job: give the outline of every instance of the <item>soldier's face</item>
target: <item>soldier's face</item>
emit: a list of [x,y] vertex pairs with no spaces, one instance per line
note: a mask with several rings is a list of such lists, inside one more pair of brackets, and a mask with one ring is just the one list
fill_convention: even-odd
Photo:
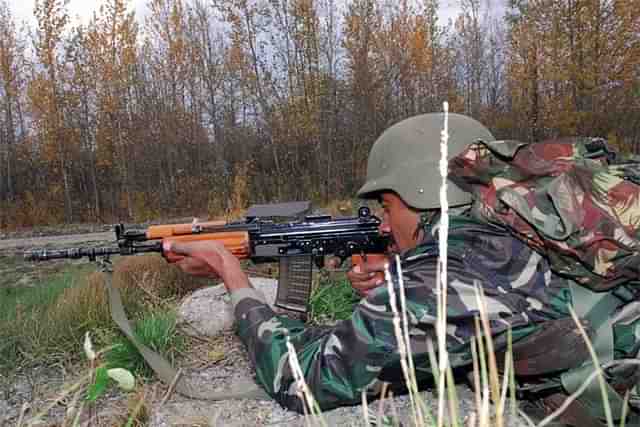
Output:
[[419,213],[408,206],[404,202],[396,193],[390,192],[382,192],[380,200],[382,207],[382,223],[379,230],[384,234],[391,235],[393,241],[391,249],[398,252],[403,252],[416,246],[420,237],[415,233],[420,217]]

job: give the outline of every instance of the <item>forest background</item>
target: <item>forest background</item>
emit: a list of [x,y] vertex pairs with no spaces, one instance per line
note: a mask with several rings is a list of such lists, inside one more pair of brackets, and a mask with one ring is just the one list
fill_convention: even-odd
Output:
[[620,151],[640,152],[640,0],[511,0],[493,9],[476,0],[460,0],[460,15],[449,23],[438,22],[438,0],[149,0],[145,18],[139,22],[124,0],[103,0],[87,23],[72,24],[65,0],[36,0],[34,26],[18,24],[6,0],[0,0],[0,229],[80,222],[142,221],[196,214],[224,215],[255,203],[309,199],[321,203],[351,197],[364,179],[367,154],[375,138],[391,124],[417,113],[440,111],[446,99],[452,111],[468,114],[486,124],[497,138],[531,141],[575,135],[607,137]]

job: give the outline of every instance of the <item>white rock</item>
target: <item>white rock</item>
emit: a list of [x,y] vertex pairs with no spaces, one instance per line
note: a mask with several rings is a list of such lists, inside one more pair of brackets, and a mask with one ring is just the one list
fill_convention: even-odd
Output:
[[[185,299],[181,305],[178,314],[180,324],[187,333],[194,335],[213,337],[233,328],[234,321],[230,299],[223,285],[219,285],[198,290]],[[277,279],[250,278],[252,285],[265,296],[265,301],[273,307],[277,291]]]

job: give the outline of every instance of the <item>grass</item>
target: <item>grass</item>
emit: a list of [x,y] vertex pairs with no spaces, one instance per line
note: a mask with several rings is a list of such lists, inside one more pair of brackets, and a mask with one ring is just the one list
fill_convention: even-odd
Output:
[[336,273],[335,275],[321,277],[318,283],[313,289],[309,302],[310,311],[309,316],[311,322],[319,324],[330,324],[340,320],[349,318],[353,312],[353,308],[361,299],[354,290],[345,275]]
[[[19,270],[19,266],[22,261],[21,257],[13,256],[0,256],[0,294],[4,299],[5,294],[1,293],[5,288],[13,287],[20,279],[21,273],[17,270]],[[2,303],[0,300],[0,305]]]
[[[62,271],[50,275],[32,286],[0,287],[0,372],[8,374],[16,368],[36,363],[45,364],[78,359],[77,353],[86,332],[90,331],[98,347],[110,346],[120,334],[110,316],[108,299],[103,276],[95,271],[93,263],[80,264],[74,263],[57,266]],[[134,321],[146,318],[152,314],[157,317],[159,312],[170,312],[179,296],[203,285],[203,283],[179,272],[174,266],[170,266],[160,256],[146,256],[123,257],[116,261],[113,283],[120,290],[127,313]]]
[[[176,331],[176,317],[174,312],[156,312],[149,314],[137,321],[133,328],[134,332],[140,343],[147,346],[172,362],[177,354],[184,350],[186,342],[183,336]],[[153,372],[130,340],[123,336],[119,336],[113,343],[113,348],[104,354],[108,368],[123,368],[131,371],[134,375],[148,378],[152,376]]]
[[[47,281],[38,282],[34,286],[12,287],[6,287],[0,288],[0,344],[0,370],[5,371],[18,364],[25,359],[35,359],[66,346],[70,348],[74,345],[68,342],[65,336],[55,336],[58,331],[50,329],[51,325],[48,320],[50,309],[64,292],[78,285],[82,277],[87,274],[87,267],[71,267],[65,271],[57,274]],[[58,345],[51,347],[56,340]]]
[[[28,285],[0,288],[0,374],[10,378],[20,370],[24,371],[37,366],[65,366],[65,377],[77,378],[73,384],[63,386],[53,400],[46,398],[48,403],[32,413],[23,408],[17,425],[22,425],[22,418],[29,424],[48,416],[50,410],[61,402],[66,402],[67,412],[63,425],[75,425],[80,416],[95,416],[98,404],[103,405],[103,401],[86,401],[87,391],[93,386],[98,366],[129,369],[138,378],[151,376],[151,372],[137,351],[121,333],[110,316],[108,299],[103,275],[96,272],[93,263],[57,263],[53,265],[39,265],[34,268],[47,278]],[[115,259],[113,283],[120,291],[126,311],[140,341],[172,360],[187,347],[187,340],[176,329],[175,307],[180,296],[202,286],[203,282],[181,273],[175,266],[170,266],[160,256],[145,255]],[[143,425],[148,415],[147,405],[154,399],[141,383],[129,397],[129,403],[111,425]],[[93,343],[103,350],[97,361],[90,361],[89,374],[76,375],[79,369],[86,369],[82,349],[86,331],[90,332]],[[34,267],[20,264],[17,259],[15,265],[5,265],[17,271]]]

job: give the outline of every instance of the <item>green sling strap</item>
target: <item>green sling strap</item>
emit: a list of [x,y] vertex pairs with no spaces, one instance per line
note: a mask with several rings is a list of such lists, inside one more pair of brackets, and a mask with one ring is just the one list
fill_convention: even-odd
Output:
[[159,378],[167,384],[175,383],[174,388],[177,392],[187,397],[204,400],[214,401],[240,399],[270,399],[267,393],[256,384],[245,385],[227,390],[218,391],[203,389],[201,385],[197,386],[188,378],[181,376],[176,379],[178,373],[166,359],[148,347],[138,341],[134,333],[124,310],[119,290],[112,283],[112,265],[107,259],[100,262],[101,270],[104,274],[109,297],[111,317],[125,335],[134,345]]

